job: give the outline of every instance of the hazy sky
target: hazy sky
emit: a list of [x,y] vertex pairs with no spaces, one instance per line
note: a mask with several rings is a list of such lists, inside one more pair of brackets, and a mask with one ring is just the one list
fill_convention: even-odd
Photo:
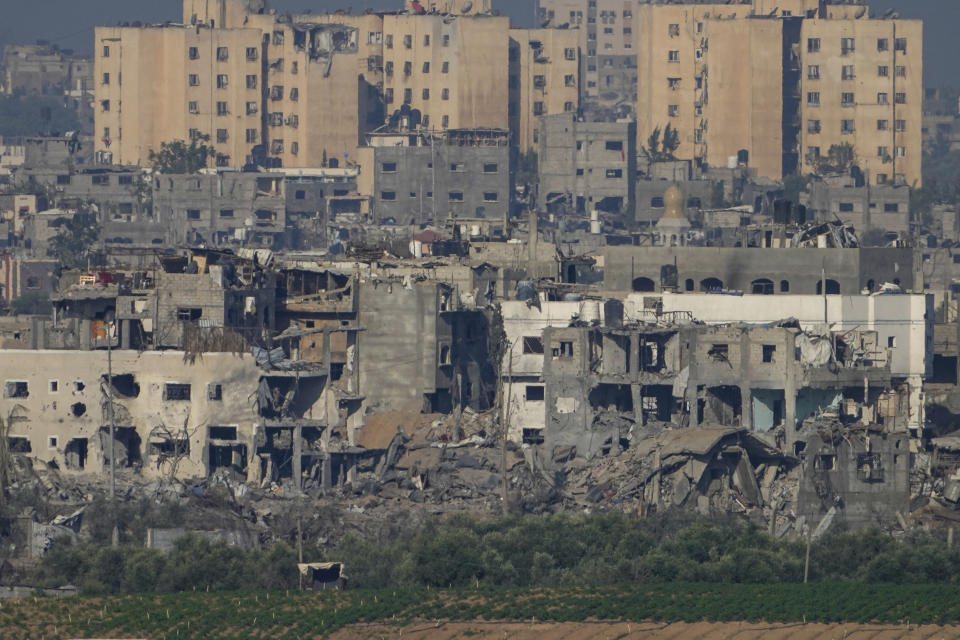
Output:
[[[32,1],[2,0],[3,9],[0,15],[0,44],[31,42],[40,39],[52,40],[62,47],[90,53],[93,48],[93,26],[100,24],[114,24],[125,21],[162,21],[179,19],[180,5],[179,0],[42,0]],[[925,20],[925,76],[927,85],[949,84],[960,85],[960,70],[957,65],[958,46],[956,42],[960,18],[960,0],[873,0],[870,4],[877,12],[896,7],[902,17],[919,17]],[[403,5],[401,0],[275,0],[270,5],[280,11],[296,11],[309,8],[315,12],[348,7],[361,11],[367,8],[393,8]],[[494,4],[512,17],[515,24],[528,27],[532,22],[533,0],[494,0]]]

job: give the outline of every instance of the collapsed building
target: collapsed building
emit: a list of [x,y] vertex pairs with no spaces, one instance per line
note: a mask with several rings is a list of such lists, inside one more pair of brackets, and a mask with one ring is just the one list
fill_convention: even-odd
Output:
[[[744,511],[760,510],[773,531],[816,526],[827,516],[860,527],[909,510],[911,455],[920,449],[922,430],[922,377],[929,362],[927,346],[932,329],[925,296],[859,296],[872,312],[855,320],[858,298],[842,302],[847,317],[830,325],[791,319],[753,323],[722,321],[725,301],[738,306],[737,317],[750,317],[752,296],[665,296],[637,300],[540,302],[540,308],[512,302],[504,322],[512,347],[504,357],[506,416],[512,440],[540,448],[544,469],[560,469],[574,459],[601,459],[620,456],[656,469],[625,494],[619,489],[610,494],[638,501],[641,511],[670,505]],[[669,438],[671,443],[713,437],[711,446],[691,452],[676,451],[668,473],[660,468],[658,439]],[[683,474],[668,480],[684,488],[677,493],[664,485],[671,474]],[[725,435],[736,434],[737,445],[718,445]],[[919,344],[909,343],[914,324],[918,325]],[[655,474],[658,488],[643,487]],[[729,478],[722,491],[715,481]]]

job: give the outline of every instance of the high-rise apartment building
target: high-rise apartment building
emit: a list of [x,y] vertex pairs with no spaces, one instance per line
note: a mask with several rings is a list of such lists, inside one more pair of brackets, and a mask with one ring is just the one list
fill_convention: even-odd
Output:
[[538,24],[543,27],[571,29],[577,33],[581,50],[582,106],[589,119],[609,120],[632,115],[637,93],[637,62],[634,12],[638,4],[633,0],[537,0],[536,13]]
[[921,178],[922,78],[922,22],[873,17],[865,4],[835,4],[822,0],[756,0],[754,5],[718,3],[642,4],[637,9],[636,47],[638,60],[638,147],[644,145],[651,132],[669,125],[680,134],[676,157],[693,160],[699,165],[722,166],[746,163],[764,177],[778,179],[791,173],[814,171],[833,145],[852,144],[858,165],[874,184],[889,182],[919,185]]
[[508,129],[508,18],[493,16],[459,17],[441,14],[383,14],[384,100],[387,116],[405,107],[419,113],[423,128],[446,129],[495,128]]
[[241,166],[251,157],[262,163],[287,166],[319,166],[326,159],[354,153],[363,128],[358,115],[366,94],[361,91],[362,78],[358,73],[358,30],[348,25],[320,24],[314,21],[281,22],[265,11],[264,3],[253,0],[184,0],[184,24],[131,27],[103,27],[96,29],[95,76],[97,91],[95,121],[98,152],[109,154],[113,163],[144,164],[161,143],[207,135],[216,152],[217,166]]
[[508,19],[489,15],[445,15],[414,10],[403,14],[343,14],[278,16],[268,10],[265,0],[184,0],[182,25],[97,28],[96,62],[97,96],[96,107],[97,149],[116,163],[144,164],[161,143],[209,134],[218,166],[241,166],[251,158],[259,164],[289,167],[336,166],[355,157],[364,133],[379,126],[403,105],[423,115],[420,125],[438,128],[508,128]]
[[801,70],[801,171],[813,171],[819,157],[826,156],[832,145],[848,143],[853,146],[858,164],[871,184],[920,184],[922,177],[922,104],[923,97],[922,70],[922,24],[919,20],[864,19],[812,19],[802,21],[800,48]]
[[579,33],[575,30],[555,29],[511,29],[510,34],[510,71],[509,84],[510,106],[510,128],[514,136],[514,143],[521,152],[535,151],[538,147],[538,120],[541,116],[562,113],[576,113],[579,107],[580,75]]

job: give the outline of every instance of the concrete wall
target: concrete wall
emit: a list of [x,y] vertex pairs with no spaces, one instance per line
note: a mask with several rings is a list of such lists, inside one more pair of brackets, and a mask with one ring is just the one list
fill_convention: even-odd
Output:
[[[652,280],[660,291],[660,272],[662,265],[676,265],[678,269],[678,286],[680,291],[701,291],[701,281],[707,278],[719,278],[725,289],[751,292],[753,281],[763,278],[773,280],[775,293],[816,294],[823,269],[827,279],[837,281],[842,295],[856,294],[867,288],[874,290],[885,282],[896,282],[907,292],[923,285],[914,263],[915,257],[912,249],[886,248],[864,249],[824,249],[796,248],[778,249],[699,247],[626,247],[607,247],[604,253],[604,283],[607,290],[631,290],[633,280],[642,277]],[[786,291],[781,285],[786,281]]]
[[[895,513],[905,514],[909,510],[910,492],[910,446],[905,434],[887,434],[866,432],[866,444],[858,439],[844,439],[837,447],[815,435],[809,438],[803,453],[803,468],[798,499],[798,515],[805,517],[811,531],[818,526],[831,507],[837,506],[835,522],[855,527],[877,526],[895,521]],[[882,473],[865,471],[866,454],[874,454],[882,469]],[[836,504],[833,498],[842,495],[842,500]]]
[[441,293],[437,284],[417,284],[408,289],[399,282],[364,281],[359,285],[359,307],[358,322],[363,328],[358,337],[360,392],[365,398],[367,406],[374,408],[388,406],[417,410],[424,406],[425,396],[437,392],[437,368],[439,357],[437,338],[438,317],[441,303]]

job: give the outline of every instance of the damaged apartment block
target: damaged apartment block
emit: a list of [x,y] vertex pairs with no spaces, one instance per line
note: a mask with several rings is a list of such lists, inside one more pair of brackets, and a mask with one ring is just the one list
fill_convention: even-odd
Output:
[[[861,525],[905,509],[909,496],[910,441],[909,420],[910,385],[904,377],[892,375],[890,348],[879,344],[876,331],[828,331],[822,334],[801,330],[795,321],[769,325],[701,325],[671,317],[663,323],[623,322],[621,306],[608,305],[605,324],[573,322],[571,327],[547,327],[535,349],[543,353],[542,386],[530,383],[518,413],[525,417],[538,410],[544,411],[543,429],[522,429],[524,443],[543,446],[545,460],[555,465],[575,457],[590,458],[650,447],[650,439],[677,429],[692,431],[724,429],[749,436],[753,448],[782,461],[781,483],[777,484],[782,504],[773,510],[770,502],[751,500],[752,507],[763,508],[777,527],[797,524],[780,512],[787,503],[813,527],[827,516]],[[758,483],[755,456],[750,467],[741,470],[734,462],[728,471]]]

